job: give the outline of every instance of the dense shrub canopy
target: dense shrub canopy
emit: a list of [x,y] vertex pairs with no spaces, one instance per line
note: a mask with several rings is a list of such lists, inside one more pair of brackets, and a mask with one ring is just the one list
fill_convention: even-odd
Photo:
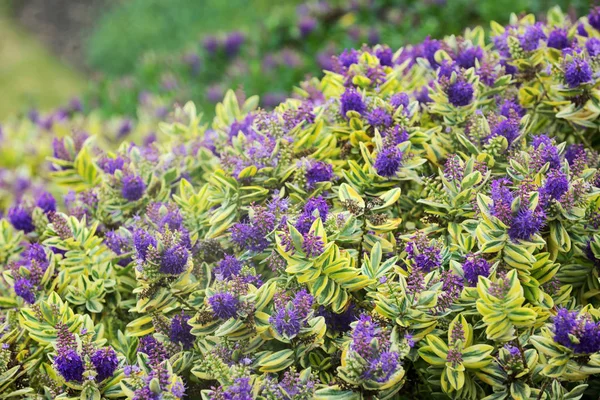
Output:
[[230,90],[217,108],[213,122],[205,125],[191,102],[170,112],[142,144],[125,142],[116,147],[79,129],[55,139],[45,186],[65,202],[40,189],[18,198],[0,221],[0,256],[5,264],[0,365],[1,393],[42,398],[217,399],[385,399],[422,398],[491,399],[575,399],[596,394],[600,370],[600,327],[598,266],[600,262],[598,144],[600,24],[598,10],[574,23],[554,8],[544,24],[512,15],[509,26],[493,25],[489,42],[481,28],[467,29],[463,36],[433,39],[395,51],[384,45],[344,50],[322,78],[303,82],[292,97],[271,111],[257,109],[257,97],[242,98]]

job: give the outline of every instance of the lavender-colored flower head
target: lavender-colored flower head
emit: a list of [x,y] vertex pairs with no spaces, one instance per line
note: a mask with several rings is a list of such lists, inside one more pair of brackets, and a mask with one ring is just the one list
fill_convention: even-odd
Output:
[[321,161],[317,161],[311,163],[307,170],[305,175],[307,183],[308,188],[311,189],[315,187],[317,183],[322,182],[327,182],[332,180],[333,176],[333,169],[332,165]]
[[526,27],[523,36],[521,36],[520,41],[521,47],[526,51],[533,51],[537,49],[539,45],[539,41],[543,39],[544,41],[547,37],[543,30],[543,25],[540,23],[536,23],[536,24]]
[[138,351],[147,355],[151,365],[155,366],[158,365],[168,358],[167,352],[163,344],[150,335],[142,337],[139,341]]
[[566,64],[565,69],[565,81],[569,87],[573,88],[577,87],[582,84],[588,83],[592,80],[593,72],[589,64],[586,60],[576,57],[570,62]]
[[65,351],[60,351],[54,359],[54,367],[67,382],[81,382],[83,379],[83,374],[85,370],[83,360],[76,350],[72,349],[66,349]]
[[500,107],[500,115],[501,115],[507,118],[515,117],[516,116],[521,117],[525,114],[526,110],[517,102],[519,101],[514,101],[506,98]]
[[568,191],[569,187],[569,182],[566,174],[560,171],[555,170],[551,170],[548,174],[546,181],[542,189],[541,188],[541,193],[545,198],[550,199],[558,200]]
[[403,106],[405,110],[406,110],[409,104],[410,100],[409,96],[405,93],[397,93],[393,95],[392,95],[389,101],[392,106],[392,107],[397,108],[401,106]]
[[56,201],[54,197],[48,192],[44,191],[38,198],[36,202],[36,206],[40,208],[44,211],[45,214],[56,211]]
[[209,297],[208,301],[213,311],[214,315],[218,318],[224,319],[228,319],[236,316],[239,305],[239,299],[231,294],[225,292],[221,292]]
[[320,236],[316,236],[309,232],[308,232],[303,235],[303,239],[304,238],[302,247],[304,252],[308,258],[312,258],[317,257],[323,253],[323,243]]
[[512,216],[511,204],[514,199],[514,197],[509,187],[510,181],[504,178],[499,178],[492,181],[491,188],[491,197],[493,201],[493,206],[491,210],[492,215],[496,217],[506,224],[510,223]]
[[563,29],[555,29],[549,34],[547,43],[548,47],[554,48],[560,50],[562,50],[570,46],[570,42],[567,35],[567,31]]
[[317,26],[317,20],[311,17],[303,17],[298,23],[298,28],[302,37],[306,37],[312,33]]
[[323,221],[326,221],[329,210],[329,205],[328,207],[326,200],[321,196],[317,196],[319,197],[312,198],[308,200],[303,209],[303,212],[299,216],[295,226],[301,234],[305,234],[309,231],[312,224],[316,218],[314,214],[315,211],[318,211],[319,218]]
[[466,69],[470,68],[475,67],[475,60],[481,61],[483,58],[483,49],[478,46],[474,47],[471,47],[464,50],[459,53],[456,58],[456,63],[461,67]]
[[99,163],[101,168],[105,173],[112,174],[117,170],[122,170],[124,166],[125,162],[125,161],[122,157],[110,158],[106,157],[101,159]]
[[458,107],[465,106],[471,103],[473,99],[474,90],[472,85],[467,82],[459,80],[449,86],[447,90],[448,99],[451,104]]
[[349,331],[351,323],[355,321],[357,318],[356,308],[354,304],[350,304],[343,312],[338,314],[331,311],[321,306],[317,312],[317,316],[322,316],[325,318],[325,322],[327,326],[328,331],[344,333],[343,332]]
[[394,65],[393,58],[394,55],[392,50],[389,47],[385,46],[386,47],[381,47],[376,50],[375,53],[376,57],[379,59],[380,65],[385,66],[390,66],[390,67]]
[[214,270],[214,274],[220,279],[227,280],[240,274],[242,268],[242,264],[235,256],[229,255],[225,255],[224,259],[219,262],[218,266]]
[[600,7],[594,7],[590,12],[588,16],[588,21],[591,26],[597,30],[600,31]]
[[359,55],[358,51],[354,49],[346,49],[337,57],[338,61],[342,67],[348,68],[352,65],[358,63]]
[[172,342],[179,343],[183,346],[185,350],[192,348],[195,341],[195,336],[191,332],[191,327],[188,323],[190,317],[182,313],[175,315],[171,321],[170,328],[169,337]]
[[588,53],[591,57],[595,57],[599,55],[600,55],[600,39],[596,38],[597,37],[593,37],[589,39],[586,42],[585,46]]
[[188,251],[186,247],[180,244],[177,244],[167,249],[166,249],[162,255],[160,263],[160,272],[166,274],[174,275],[178,275],[184,272],[187,268],[187,264],[189,256]]
[[100,382],[108,378],[112,377],[118,365],[118,361],[116,352],[110,347],[106,347],[98,350],[90,357],[92,363],[97,374],[96,379],[99,383]]
[[252,387],[250,384],[250,379],[246,377],[236,378],[233,384],[227,388],[223,394],[223,400],[253,400],[254,398],[252,394]]
[[215,36],[210,35],[206,37],[205,37],[203,41],[203,46],[206,51],[210,54],[214,54],[218,49],[220,45],[218,38]]
[[480,256],[469,254],[466,258],[463,264],[463,270],[465,279],[471,287],[476,286],[478,281],[479,276],[489,277],[490,267],[489,262]]
[[355,111],[361,114],[366,110],[366,107],[361,94],[355,89],[349,87],[342,95],[340,99],[340,113],[345,118],[348,111]]
[[387,112],[384,108],[377,108],[370,112],[366,114],[366,118],[370,126],[376,127],[380,129],[385,128],[391,126],[393,121],[391,116]]
[[140,261],[145,261],[147,256],[148,248],[151,246],[156,248],[157,244],[156,239],[146,231],[142,229],[138,229],[134,231],[133,240],[135,249],[137,253],[137,256]]
[[423,52],[424,57],[428,60],[432,68],[436,69],[439,65],[435,59],[435,54],[441,47],[441,43],[437,40],[431,40],[429,36],[427,36],[422,44]]
[[144,182],[141,177],[134,175],[125,175],[122,179],[122,187],[121,194],[123,198],[129,201],[136,201],[142,198],[144,194],[146,187]]
[[8,210],[8,219],[15,229],[21,230],[27,233],[33,232],[35,230],[35,226],[33,222],[32,216],[30,211],[22,205],[16,205]]
[[374,167],[379,175],[385,177],[392,177],[396,175],[400,168],[402,164],[402,160],[403,154],[398,148],[394,146],[395,147],[387,147],[381,150],[377,156],[376,161],[375,159]]
[[491,137],[500,136],[505,137],[507,140],[510,146],[514,141],[520,134],[519,120],[510,118],[501,121],[493,128]]
[[545,223],[546,215],[542,210],[533,211],[527,208],[521,208],[513,218],[510,224],[508,231],[509,237],[513,240],[529,240],[533,235],[538,233]]
[[233,57],[237,55],[241,47],[245,41],[245,37],[243,33],[235,31],[230,33],[225,39],[224,44],[224,48],[225,52],[228,57]]
[[570,311],[564,308],[560,308],[557,315],[554,318],[554,341],[573,350],[576,353],[588,354],[600,351],[600,323],[594,322],[589,314],[583,314],[579,315],[577,311]]
[[14,285],[14,290],[16,295],[22,298],[27,302],[31,304],[35,303],[36,298],[34,292],[35,288],[31,281],[26,278],[22,277],[15,280]]

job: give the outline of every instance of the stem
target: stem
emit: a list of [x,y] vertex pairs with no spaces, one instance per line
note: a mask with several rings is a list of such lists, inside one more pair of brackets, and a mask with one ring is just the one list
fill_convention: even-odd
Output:
[[174,297],[181,303],[191,310],[195,312],[199,312],[199,310],[193,306],[191,305],[184,299],[179,295],[178,294],[174,294]]
[[[515,340],[516,345],[519,350],[523,364],[523,369],[528,368],[527,359],[526,361],[525,353],[520,343],[518,335],[517,334],[517,338]],[[531,370],[528,375],[529,384],[530,383],[532,383]]]
[[541,400],[544,392],[545,392],[546,387],[548,383],[548,380],[545,380],[543,384],[537,397],[537,400]]

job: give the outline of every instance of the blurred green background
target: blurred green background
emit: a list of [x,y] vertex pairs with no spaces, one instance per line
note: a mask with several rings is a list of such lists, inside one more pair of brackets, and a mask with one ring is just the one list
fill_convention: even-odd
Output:
[[[192,99],[208,110],[227,87],[240,88],[251,94],[262,94],[265,106],[275,103],[288,93],[298,81],[311,74],[318,74],[332,56],[346,47],[358,47],[363,43],[388,43],[394,50],[405,44],[421,41],[427,35],[434,37],[460,33],[467,26],[482,25],[487,28],[491,19],[506,24],[510,12],[532,12],[540,16],[551,6],[558,5],[575,16],[586,14],[591,2],[560,0],[550,2],[542,0],[349,0],[343,1],[250,0],[0,0],[0,118],[32,108],[49,109],[63,105],[75,95],[83,97],[87,108],[101,109],[105,114],[136,115],[141,104],[151,103],[157,113],[174,103]],[[216,51],[209,46],[210,39],[218,43]]]

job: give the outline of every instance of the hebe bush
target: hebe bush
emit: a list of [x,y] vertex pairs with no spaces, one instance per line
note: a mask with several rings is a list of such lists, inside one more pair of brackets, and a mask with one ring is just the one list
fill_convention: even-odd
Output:
[[554,8],[544,24],[512,15],[509,26],[494,25],[489,44],[481,28],[467,30],[463,36],[427,41],[395,52],[383,45],[342,52],[322,79],[304,82],[293,97],[269,112],[257,108],[258,98],[241,99],[228,91],[211,124],[204,124],[191,102],[167,115],[154,140],[141,145],[125,142],[112,151],[88,138],[78,142],[67,136],[56,144],[49,181],[71,191],[61,206],[46,192],[14,204],[0,223],[0,256],[5,261],[0,386],[2,394],[35,398],[224,399],[399,399],[422,398],[489,399],[564,399],[595,398],[600,381],[600,327],[598,266],[600,262],[598,146],[600,13],[596,10],[574,23]]

